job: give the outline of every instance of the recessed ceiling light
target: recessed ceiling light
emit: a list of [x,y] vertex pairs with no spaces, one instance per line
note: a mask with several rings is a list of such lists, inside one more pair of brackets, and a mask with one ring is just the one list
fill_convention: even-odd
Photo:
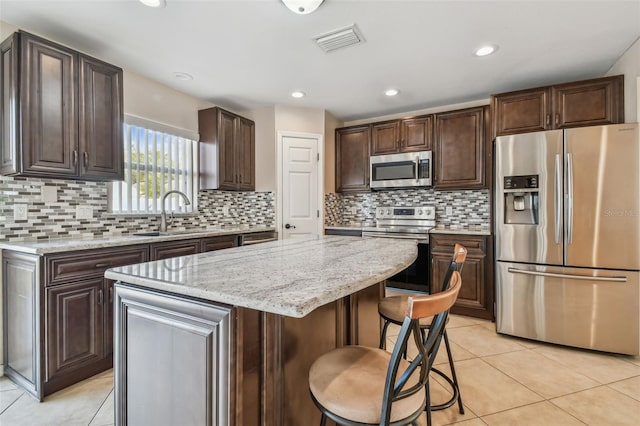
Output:
[[399,90],[395,89],[389,89],[385,91],[385,95],[391,97],[395,96],[399,94]]
[[295,91],[291,93],[291,96],[295,98],[303,98],[306,94],[304,92],[300,91]]
[[187,73],[181,72],[174,72],[173,74],[175,78],[181,80],[185,81],[189,81],[193,80],[193,76]]
[[480,57],[489,55],[495,52],[498,48],[498,46],[494,45],[486,45],[479,48],[474,52],[476,56]]
[[166,7],[166,0],[139,0],[141,3],[147,6],[155,8],[162,8]]

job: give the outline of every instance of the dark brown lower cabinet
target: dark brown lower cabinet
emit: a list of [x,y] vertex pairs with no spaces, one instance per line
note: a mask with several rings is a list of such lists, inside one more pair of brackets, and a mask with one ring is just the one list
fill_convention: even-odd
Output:
[[104,340],[105,334],[104,324],[105,320],[104,315],[107,310],[103,304],[104,284],[101,278],[52,287],[45,289],[47,310],[46,312],[47,356],[45,380],[45,393],[53,392],[65,386],[70,376],[84,376],[88,371],[97,372],[109,367],[111,363],[110,359],[106,359]]
[[[193,299],[180,295],[169,295],[121,283],[116,286],[116,321],[118,345],[116,360],[114,399],[117,424],[178,424],[188,416],[194,424],[220,424],[242,426],[294,426],[320,424],[320,412],[313,403],[308,386],[308,369],[318,357],[331,350],[349,344],[378,345],[381,322],[376,308],[384,292],[384,283],[375,284],[356,293],[320,307],[302,318],[295,318]],[[170,351],[164,350],[169,345],[176,345],[176,340],[180,343]],[[166,391],[149,392],[152,388]],[[139,314],[144,306],[144,318]],[[152,357],[153,368],[148,367]]]
[[462,244],[467,250],[467,256],[462,272],[462,286],[456,304],[452,307],[451,313],[486,319],[494,321],[494,294],[492,248],[492,237],[488,236],[437,234],[431,234],[430,242],[432,261],[431,292],[440,292],[446,271],[451,261],[455,244]]
[[200,252],[200,240],[183,240],[179,241],[175,241],[156,243],[150,245],[150,260],[161,260],[181,256],[196,254]]

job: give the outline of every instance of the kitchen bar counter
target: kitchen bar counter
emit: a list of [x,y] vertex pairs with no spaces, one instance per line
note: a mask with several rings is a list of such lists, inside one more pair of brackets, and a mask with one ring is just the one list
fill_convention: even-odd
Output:
[[291,317],[302,317],[319,307],[380,282],[409,266],[417,256],[416,241],[384,239],[357,239],[345,237],[326,236],[321,238],[282,240],[249,247],[242,247],[154,262],[125,266],[107,270],[105,277],[143,287]]
[[308,372],[312,363],[322,354],[347,344],[378,346],[381,324],[377,309],[378,302],[384,295],[384,280],[410,265],[417,256],[417,244],[414,240],[370,239],[334,236],[277,241],[111,269],[106,272],[106,278],[116,280],[114,299],[114,397],[116,425],[137,424],[174,424],[276,426],[319,424],[320,415],[308,393]]
[[81,250],[86,250],[142,244],[146,244],[189,239],[228,235],[236,235],[263,232],[275,232],[275,227],[257,226],[245,227],[239,226],[215,228],[183,230],[172,230],[157,236],[149,236],[130,234],[118,236],[70,239],[53,239],[44,241],[30,242],[0,242],[0,249],[10,250],[22,253],[40,255],[62,252]]

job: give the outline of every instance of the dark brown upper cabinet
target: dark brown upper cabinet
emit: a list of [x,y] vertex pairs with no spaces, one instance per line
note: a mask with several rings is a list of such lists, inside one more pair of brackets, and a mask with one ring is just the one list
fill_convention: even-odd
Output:
[[371,136],[371,125],[360,125],[349,127],[336,129],[336,192],[348,192],[369,191],[369,148]]
[[393,154],[403,152],[412,152],[430,150],[432,146],[433,120],[433,115],[428,115],[412,118],[375,123],[371,125],[371,155]]
[[0,175],[63,178],[89,180],[122,180],[124,175],[122,128],[123,119],[122,74],[121,69],[44,39],[19,31],[3,42],[0,48],[0,66],[2,70],[1,105],[2,150],[0,161]]
[[621,123],[624,122],[624,79],[622,75],[575,82],[551,86],[492,95],[491,99],[492,115],[494,119],[494,136],[574,127]]
[[477,107],[436,114],[435,119],[434,156],[434,172],[435,182],[433,187],[437,190],[470,189],[487,188],[486,167],[487,160],[485,119],[488,115],[488,107]]
[[200,139],[200,189],[246,190],[255,190],[255,123],[250,120],[218,107],[201,110],[198,113]]

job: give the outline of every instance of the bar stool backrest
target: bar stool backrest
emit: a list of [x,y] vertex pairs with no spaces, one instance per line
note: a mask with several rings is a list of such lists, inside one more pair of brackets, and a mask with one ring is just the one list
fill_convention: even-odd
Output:
[[456,243],[454,248],[454,252],[453,256],[452,261],[449,266],[443,280],[441,291],[445,291],[449,286],[450,279],[453,271],[458,271],[461,275],[466,258],[467,253],[467,249],[463,245]]
[[[429,295],[408,298],[407,312],[395,345],[392,354],[386,378],[381,417],[381,425],[389,424],[392,402],[401,399],[419,392],[424,392],[431,368],[435,359],[446,323],[448,312],[455,302],[461,286],[461,280],[459,272],[454,270],[451,274],[448,287],[445,291]],[[397,378],[400,362],[406,349],[409,339],[412,335],[419,352],[398,380]],[[419,323],[419,319],[434,316],[426,338],[423,341]],[[419,382],[405,389],[408,379],[420,367]]]

